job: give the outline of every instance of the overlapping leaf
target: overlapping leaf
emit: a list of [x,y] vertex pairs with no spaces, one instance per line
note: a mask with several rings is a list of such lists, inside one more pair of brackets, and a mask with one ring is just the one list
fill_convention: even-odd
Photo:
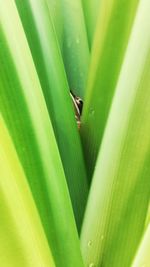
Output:
[[94,40],[91,58],[91,63],[88,76],[88,80],[86,93],[83,112],[82,120],[81,135],[88,172],[89,180],[91,182],[91,178],[100,146],[113,97],[116,85],[128,43],[129,37],[132,30],[133,23],[135,16],[137,7],[139,0],[129,0],[125,1],[115,0],[101,0],[100,3],[98,17],[98,22]]
[[12,138],[29,183],[44,227],[45,232],[49,242],[57,266],[83,266],[79,245],[78,237],[73,214],[70,200],[63,169],[53,131],[44,99],[38,78],[32,59],[31,55],[23,29],[14,1],[11,0],[0,3],[0,59],[0,109],[5,120],[9,131]]
[[14,267],[31,267],[35,266],[40,267],[44,266],[51,267],[55,267],[43,228],[30,190],[26,178],[12,142],[1,115],[0,116],[0,241],[0,266],[7,267],[9,266]]
[[81,245],[86,265],[92,263],[96,266],[126,267],[130,266],[145,229],[145,223],[150,195],[150,116],[150,78],[150,27],[149,18],[150,2],[145,0],[140,3],[131,37],[117,86],[115,95],[98,158],[92,184],[81,235]]

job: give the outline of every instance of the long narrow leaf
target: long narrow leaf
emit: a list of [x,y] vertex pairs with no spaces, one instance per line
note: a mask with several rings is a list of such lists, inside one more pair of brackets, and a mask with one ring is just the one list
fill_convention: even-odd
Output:
[[129,0],[125,1],[115,0],[101,0],[99,10],[99,17],[91,58],[91,63],[89,71],[87,87],[82,120],[81,135],[88,172],[89,180],[91,179],[97,156],[103,135],[110,107],[114,93],[118,77],[127,46],[135,15],[137,6],[139,0]]
[[70,89],[76,95],[84,99],[85,92],[85,88],[86,84],[89,65],[89,51],[87,35],[85,24],[84,17],[81,0],[72,1],[64,0],[58,0],[60,4],[62,9],[63,19],[63,54],[66,71],[69,83]]
[[45,0],[47,4],[49,11],[53,22],[53,26],[54,25],[58,40],[60,49],[62,52],[63,42],[63,19],[61,6],[58,0]]
[[148,225],[144,235],[141,242],[138,250],[135,256],[134,263],[133,261],[132,267],[149,267],[150,263],[150,222],[149,225]]
[[4,122],[0,115],[0,242],[0,266],[7,267],[11,266],[12,267],[34,267],[32,266],[40,267],[44,266],[51,267],[55,267],[49,248],[36,207],[24,173],[15,150]]
[[149,0],[143,0],[140,3],[131,37],[117,86],[115,95],[99,155],[92,184],[81,235],[81,245],[86,265],[92,263],[96,266],[117,267],[126,267],[130,266],[145,228],[145,221],[149,202],[150,192],[150,119],[150,55],[150,25],[149,18],[150,4]]
[[57,266],[65,267],[76,266],[82,266],[82,260],[79,246],[79,242],[68,191],[64,174],[55,139],[48,113],[36,71],[32,59],[31,55],[19,16],[15,4],[13,0],[1,2],[0,7],[0,88],[0,108],[9,130],[30,185],[50,246]]
[[97,21],[99,10],[99,8],[101,0],[82,0],[83,4],[83,8],[85,16],[86,25],[87,29],[88,38],[90,49],[92,46],[92,44],[95,31]]
[[25,1],[16,0],[17,6],[31,50],[37,71],[45,97],[47,105],[53,126],[61,157],[69,189],[72,202],[77,225],[79,230],[80,230],[88,192],[86,174],[80,140],[75,118],[74,110],[72,104],[69,90],[65,74],[63,63],[53,27],[49,15],[50,15],[45,0],[23,0]]

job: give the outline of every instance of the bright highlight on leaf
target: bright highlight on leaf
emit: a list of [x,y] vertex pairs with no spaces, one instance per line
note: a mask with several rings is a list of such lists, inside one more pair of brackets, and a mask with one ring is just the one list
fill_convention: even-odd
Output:
[[132,265],[132,267],[141,267],[139,266],[149,267],[150,261],[150,224],[148,225],[141,242],[137,253],[134,261]]
[[20,163],[11,139],[5,125],[4,121],[0,114],[0,215],[1,213],[0,220],[0,266],[6,267],[10,266],[27,267],[25,266],[31,267],[35,266],[39,267],[43,266],[51,267],[55,267],[42,226],[35,204],[24,173]]

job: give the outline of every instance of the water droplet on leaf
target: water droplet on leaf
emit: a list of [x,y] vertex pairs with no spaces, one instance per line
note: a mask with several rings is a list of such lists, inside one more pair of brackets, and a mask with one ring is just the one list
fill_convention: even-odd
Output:
[[88,247],[91,247],[92,243],[91,239],[89,242],[88,240]]

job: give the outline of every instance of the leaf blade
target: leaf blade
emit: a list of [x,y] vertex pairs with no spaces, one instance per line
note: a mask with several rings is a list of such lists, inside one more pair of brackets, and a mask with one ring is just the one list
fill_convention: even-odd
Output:
[[89,182],[91,181],[91,177],[93,172],[97,156],[101,143],[113,97],[115,90],[121,67],[128,43],[133,24],[137,6],[139,1],[137,0],[127,1],[111,0],[105,1],[102,0],[100,3],[97,27],[93,44],[91,59],[87,84],[86,94],[81,123],[81,135],[88,174]]
[[87,178],[79,134],[76,123],[74,111],[66,78],[63,64],[52,23],[50,19],[46,3],[44,0],[37,1],[35,0],[26,1],[15,0],[23,24],[28,41],[36,68],[40,81],[49,113],[51,119],[63,165],[69,189],[77,225],[79,232],[81,227],[84,212],[88,193]]
[[[69,266],[72,264],[79,266],[83,266],[79,244],[78,236],[73,215],[70,199],[60,158],[53,131],[42,92],[35,68],[17,11],[14,1],[6,1],[1,4],[0,15],[0,41],[0,56],[1,54],[0,69],[1,73],[0,80],[0,107],[13,141],[29,182],[35,201],[39,211],[44,228],[46,234],[55,260],[58,266]],[[13,19],[13,26],[10,20],[11,16]],[[62,242],[63,244],[63,253],[62,252]],[[72,247],[69,246],[71,241]]]
[[[44,231],[43,231],[41,222],[38,213],[23,171],[22,166],[21,166],[13,144],[1,115],[0,116],[0,191],[0,195],[1,223],[0,232],[1,242],[1,246],[0,250],[1,254],[0,260],[0,264],[5,267],[6,266],[49,266],[54,267],[55,265],[53,261]],[[20,251],[18,254],[18,250]]]
[[[149,80],[150,70],[150,34],[149,13],[150,5],[148,0],[141,2],[139,8],[124,62],[122,68],[117,86],[116,91],[99,155],[90,193],[81,236],[81,245],[83,254],[86,264],[92,262],[97,266],[103,265],[106,266],[130,266],[144,230],[147,211],[149,203],[150,189],[149,172],[150,174],[150,144],[149,140],[150,128],[149,118],[150,96],[150,84]],[[87,245],[90,239],[92,243],[91,247]],[[139,54],[139,47],[143,48],[141,49]],[[147,31],[147,35],[143,34]]]

